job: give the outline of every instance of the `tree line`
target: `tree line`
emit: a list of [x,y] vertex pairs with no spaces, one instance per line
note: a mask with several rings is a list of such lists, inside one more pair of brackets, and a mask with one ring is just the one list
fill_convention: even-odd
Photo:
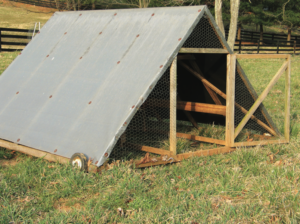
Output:
[[105,9],[132,8],[160,7],[175,6],[207,5],[213,15],[215,16],[216,22],[225,36],[224,28],[224,24],[229,27],[228,43],[233,50],[237,29],[237,27],[243,24],[254,24],[258,28],[259,26],[262,35],[264,26],[280,25],[288,28],[288,34],[291,35],[292,30],[297,29],[300,25],[300,0],[54,0],[58,10],[82,10]]

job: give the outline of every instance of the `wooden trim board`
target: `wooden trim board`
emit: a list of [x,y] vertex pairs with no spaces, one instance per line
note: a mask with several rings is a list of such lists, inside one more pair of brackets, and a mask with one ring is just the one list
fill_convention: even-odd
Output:
[[287,54],[236,54],[237,59],[278,59],[283,58],[287,59],[289,55]]
[[[29,155],[36,157],[45,159],[45,160],[57,162],[64,164],[69,164],[71,159],[57,155],[47,152],[39,150],[29,147],[21,145],[0,139],[0,147],[16,151]],[[90,165],[89,170],[89,172],[96,172],[98,167],[94,165]]]
[[217,148],[206,150],[201,150],[193,152],[178,154],[177,157],[178,160],[181,160],[196,156],[199,157],[205,156],[209,156],[219,154],[232,152],[236,150],[235,148],[225,147],[219,147],[221,148]]
[[181,48],[179,51],[179,53],[203,53],[220,54],[227,54],[229,53],[227,49],[215,48]]

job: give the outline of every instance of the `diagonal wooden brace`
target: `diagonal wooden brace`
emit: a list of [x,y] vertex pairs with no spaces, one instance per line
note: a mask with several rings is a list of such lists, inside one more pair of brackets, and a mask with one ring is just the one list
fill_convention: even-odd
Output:
[[270,82],[266,88],[257,99],[245,116],[236,128],[234,134],[235,139],[237,136],[248,121],[262,102],[266,97],[271,89],[276,83],[281,76],[285,71],[288,65],[288,62],[285,62]]
[[[207,80],[201,75],[192,69],[187,65],[183,62],[179,61],[180,64],[189,71],[195,76],[203,82],[203,84],[205,84],[219,95],[226,100],[226,94],[224,93],[211,83]],[[257,122],[257,123],[271,134],[274,136],[277,136],[277,133],[271,128],[263,122],[257,118],[253,115],[250,118]],[[247,114],[248,112],[247,110],[237,103],[235,101],[235,106],[239,108],[244,114]]]

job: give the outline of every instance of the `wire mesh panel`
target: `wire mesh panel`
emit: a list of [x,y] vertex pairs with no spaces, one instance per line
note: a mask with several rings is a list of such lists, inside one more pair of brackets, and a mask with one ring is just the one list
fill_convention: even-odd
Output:
[[[274,90],[274,86],[272,90],[268,95],[268,96],[260,105],[256,110],[253,115],[248,121],[236,138],[234,142],[239,142],[267,140],[274,140],[278,139],[282,137],[283,132],[279,133],[278,129],[280,122],[277,118],[279,111],[275,111],[273,106],[274,102],[270,101],[273,97],[272,91]],[[255,72],[251,75],[250,83],[240,67],[239,69],[238,67],[236,75],[236,82],[235,86],[236,90],[235,95],[235,127],[237,127],[255,102],[254,98],[256,94],[260,95],[269,82],[275,74],[275,71],[269,78],[261,77],[255,77]],[[283,85],[278,84],[277,91],[284,93],[284,91],[279,87]],[[284,98],[280,103],[283,103],[282,107],[284,108]],[[268,76],[267,73],[263,75]],[[284,120],[282,116],[282,122]],[[253,86],[250,84],[252,82]]]
[[204,15],[200,20],[194,29],[189,37],[185,42],[183,46],[185,48],[223,48],[223,47],[214,30],[209,21],[209,20],[205,13]]
[[170,67],[167,70],[158,82],[151,93],[139,109],[129,124],[124,134],[120,138],[114,148],[110,157],[112,159],[121,159],[125,158],[130,159],[136,159],[144,156],[146,152],[141,151],[142,147],[151,147],[169,150],[169,139],[170,117]]

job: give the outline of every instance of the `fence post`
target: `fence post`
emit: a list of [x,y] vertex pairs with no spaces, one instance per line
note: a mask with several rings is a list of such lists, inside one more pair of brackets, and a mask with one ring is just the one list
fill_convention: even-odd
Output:
[[2,52],[2,42],[1,29],[0,30],[0,52]]
[[239,53],[241,53],[241,39],[239,39]]
[[296,54],[296,41],[294,41],[294,54]]
[[257,55],[259,53],[260,41],[261,40],[258,40],[257,51]]
[[279,54],[279,39],[277,42],[277,54]]

